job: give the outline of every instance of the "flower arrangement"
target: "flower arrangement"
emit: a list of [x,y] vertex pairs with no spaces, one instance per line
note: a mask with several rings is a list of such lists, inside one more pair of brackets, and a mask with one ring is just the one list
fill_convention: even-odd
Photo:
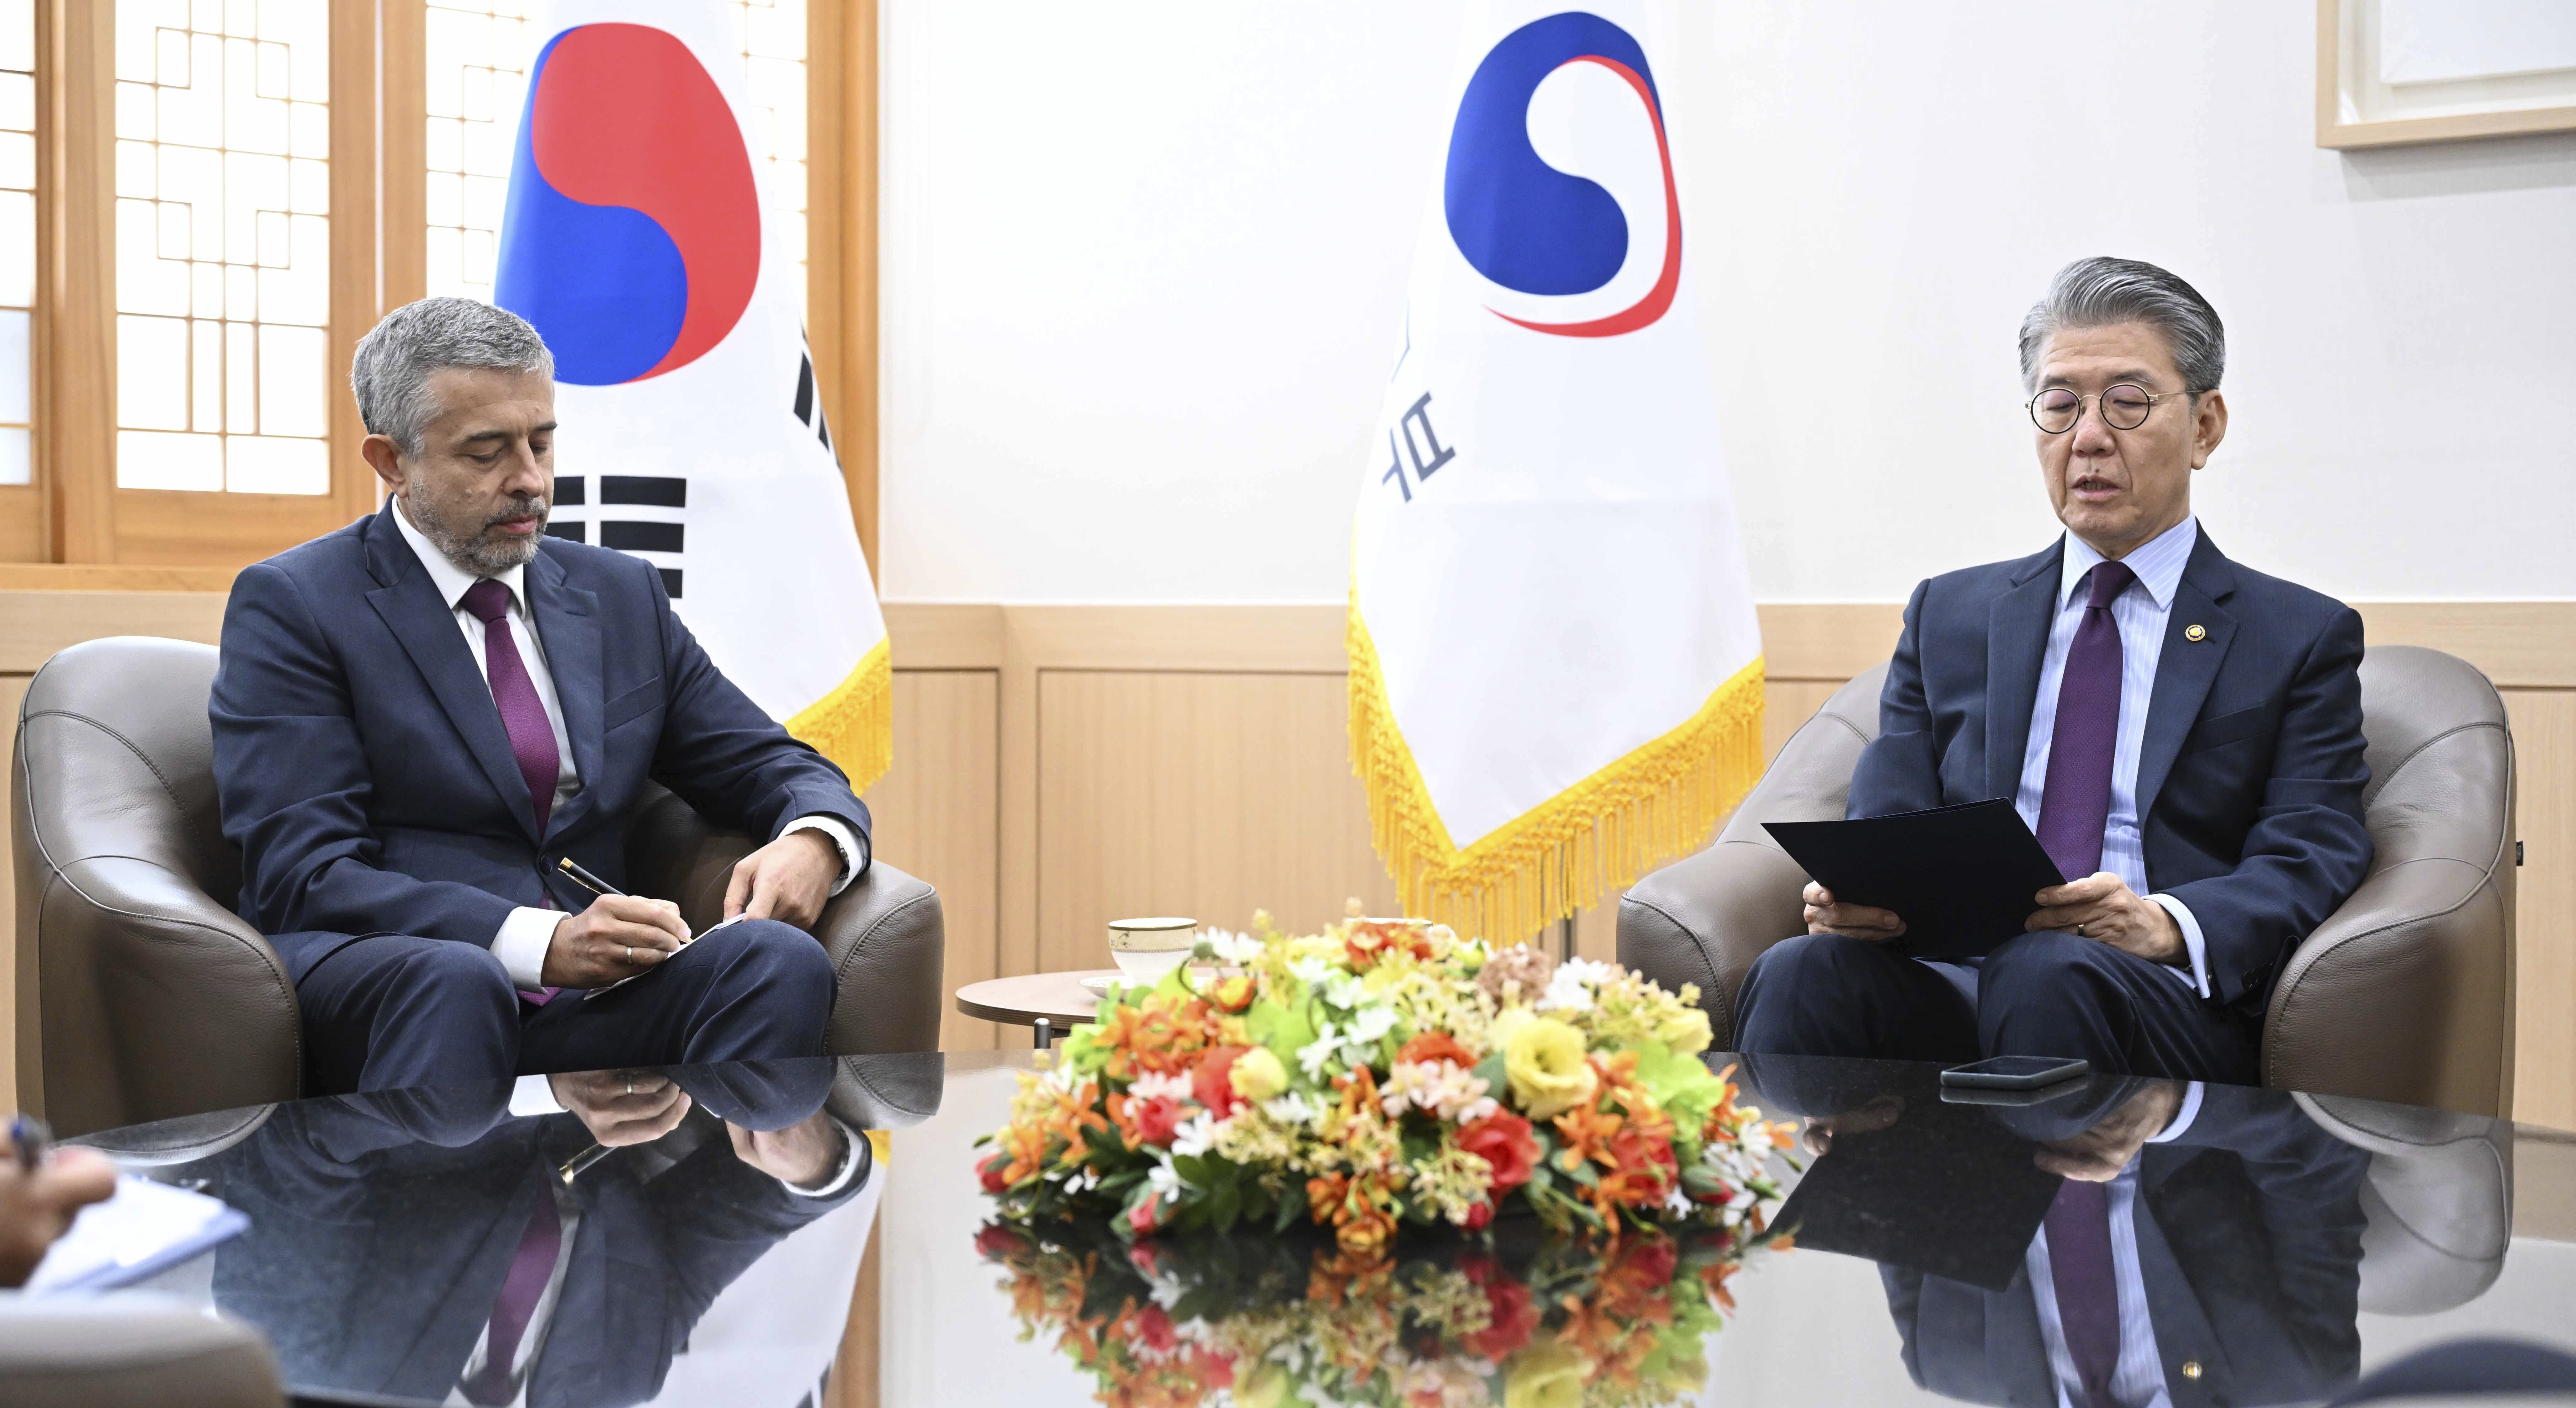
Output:
[[1670,1403],[1699,1394],[1708,1372],[1702,1342],[1734,1307],[1726,1281],[1764,1236],[1748,1228],[1693,1227],[1620,1239],[1555,1236],[1424,1240],[1390,1256],[1356,1256],[1313,1238],[1226,1237],[1204,1233],[1123,1244],[1106,1224],[1086,1221],[993,1222],[978,1233],[978,1250],[1010,1273],[1005,1285],[1026,1340],[1044,1334],[1094,1379],[1097,1401],[1121,1408],[1178,1408],[1226,1401],[1241,1408],[1368,1404],[1399,1408],[1562,1408]]
[[977,1165],[983,1186],[1011,1219],[1111,1218],[1119,1234],[1324,1224],[1346,1254],[1383,1256],[1402,1226],[1484,1229],[1500,1213],[1524,1207],[1554,1230],[1585,1229],[1615,1238],[1626,1228],[1689,1223],[1758,1233],[1779,1191],[1765,1168],[1790,1131],[1735,1103],[1736,1087],[1700,1059],[1712,1036],[1691,987],[1676,996],[1612,963],[1554,960],[1527,946],[1495,950],[1427,921],[1350,919],[1313,936],[1285,936],[1260,914],[1252,934],[1204,933],[1195,956],[1229,966],[1226,976],[1198,979],[1185,964],[1151,987],[1113,988],[1044,1074],[1025,1075],[1008,1124],[985,1141],[995,1149]]

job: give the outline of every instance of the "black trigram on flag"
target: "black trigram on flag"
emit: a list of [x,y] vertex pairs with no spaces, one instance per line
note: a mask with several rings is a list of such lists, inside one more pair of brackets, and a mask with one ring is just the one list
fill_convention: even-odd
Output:
[[826,451],[831,453],[832,443],[824,413],[819,400],[817,380],[809,344],[800,352],[800,365],[793,403],[793,411],[799,421],[815,432]]
[[[570,518],[550,517],[547,534],[577,542],[590,542],[591,519],[596,519],[598,547],[675,559],[684,552],[685,523],[668,518],[606,517],[619,505],[681,510],[687,507],[687,479],[681,476],[601,475],[598,510]],[[565,508],[589,509],[587,476],[557,476],[554,505],[557,515]],[[668,595],[676,600],[683,595],[683,572],[680,566],[655,561]]]

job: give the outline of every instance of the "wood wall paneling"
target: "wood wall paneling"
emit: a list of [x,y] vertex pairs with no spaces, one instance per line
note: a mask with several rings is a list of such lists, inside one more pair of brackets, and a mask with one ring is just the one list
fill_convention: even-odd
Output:
[[2517,824],[2525,861],[2517,879],[2515,1111],[2518,1118],[2576,1131],[2576,690],[2503,690],[2514,733],[2517,785]]
[[[944,994],[997,974],[998,678],[994,671],[903,671],[894,678],[894,764],[865,797],[874,821],[873,841],[884,861],[932,883],[940,892],[945,924]],[[999,1043],[996,1024],[962,1017],[943,999],[942,1049],[991,1049]]]
[[1041,971],[1110,966],[1105,923],[1120,916],[1178,914],[1230,929],[1248,929],[1255,909],[1268,909],[1285,927],[1306,932],[1342,915],[1352,897],[1374,914],[1395,913],[1395,888],[1371,850],[1364,796],[1347,762],[1345,681],[1340,674],[1047,671],[1039,680],[1038,960]]

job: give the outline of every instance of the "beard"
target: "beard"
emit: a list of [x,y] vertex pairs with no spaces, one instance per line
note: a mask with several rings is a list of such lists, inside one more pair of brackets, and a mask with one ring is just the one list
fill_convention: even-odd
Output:
[[[478,577],[496,577],[530,562],[539,552],[549,506],[544,496],[530,494],[514,497],[497,513],[478,517],[469,506],[442,504],[416,478],[407,483],[399,497],[412,524],[456,566]],[[494,531],[498,523],[531,517],[538,519],[538,530],[523,537],[501,535]]]

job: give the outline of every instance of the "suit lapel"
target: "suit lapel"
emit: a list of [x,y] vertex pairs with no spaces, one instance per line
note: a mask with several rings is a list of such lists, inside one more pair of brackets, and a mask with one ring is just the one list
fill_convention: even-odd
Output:
[[370,572],[384,584],[366,597],[426,681],[433,696],[524,833],[535,842],[533,802],[517,763],[487,680],[477,668],[453,614],[391,519],[395,510],[390,499],[367,530]]
[[526,571],[532,622],[540,638],[583,786],[566,806],[552,814],[548,834],[560,834],[571,821],[586,813],[604,777],[603,649],[594,593],[567,586],[561,566],[541,550]]
[[2050,628],[2058,601],[2064,538],[2059,546],[2021,564],[2025,574],[1991,606],[1988,635],[1986,764],[1988,797],[2010,800],[2017,795]]
[[[2204,530],[2198,538],[2176,592],[2152,689],[2134,793],[2141,823],[2149,814],[2223,663],[2238,623],[2218,605],[2234,592],[2234,575]],[[2194,642],[2185,634],[2193,625],[2203,628],[2205,637]]]

